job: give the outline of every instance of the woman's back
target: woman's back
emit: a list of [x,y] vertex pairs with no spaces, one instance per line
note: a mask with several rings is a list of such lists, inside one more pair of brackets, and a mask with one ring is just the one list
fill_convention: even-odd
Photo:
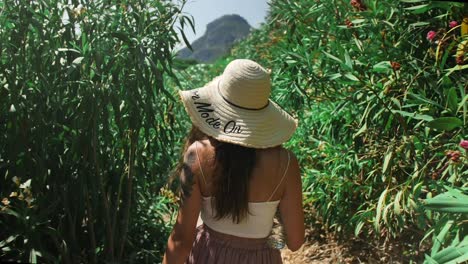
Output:
[[304,236],[304,227],[302,205],[302,190],[298,163],[294,154],[280,146],[266,149],[256,149],[255,157],[256,161],[251,173],[248,191],[249,213],[238,225],[228,218],[216,219],[216,212],[212,210],[211,201],[216,182],[217,173],[220,173],[215,162],[217,141],[212,139],[204,139],[194,143],[188,148],[196,153],[198,168],[193,169],[200,172],[195,174],[199,176],[197,180],[202,198],[202,219],[209,226],[220,232],[227,234],[253,238],[266,237],[271,230],[274,215],[278,205],[283,223],[284,229],[287,234],[287,245],[292,250],[298,249],[303,242]]
[[[278,147],[263,149],[257,149],[255,156],[256,161],[250,176],[248,195],[248,201],[254,203],[275,201],[280,200],[283,193],[291,162],[289,159],[296,159],[285,149],[279,146]],[[203,174],[200,183],[200,190],[203,197],[210,197],[213,195],[216,173],[221,173],[216,171],[215,156],[215,142],[210,139],[204,139],[194,143],[192,147],[196,149],[200,163]]]

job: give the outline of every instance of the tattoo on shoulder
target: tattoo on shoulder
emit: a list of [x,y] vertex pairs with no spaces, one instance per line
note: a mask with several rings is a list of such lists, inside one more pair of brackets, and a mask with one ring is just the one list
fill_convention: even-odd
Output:
[[190,197],[192,192],[194,183],[195,183],[194,178],[194,174],[191,168],[192,168],[195,161],[195,154],[192,152],[188,152],[187,155],[186,159],[183,164],[181,173],[180,178],[181,190],[181,194],[182,202],[186,199]]

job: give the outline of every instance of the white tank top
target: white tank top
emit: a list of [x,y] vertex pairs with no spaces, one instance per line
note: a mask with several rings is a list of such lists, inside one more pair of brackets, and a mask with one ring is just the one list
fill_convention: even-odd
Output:
[[211,197],[203,197],[202,202],[201,215],[200,215],[202,222],[212,229],[219,232],[240,237],[253,238],[263,238],[269,235],[273,225],[273,219],[280,201],[260,202],[259,203],[249,202],[249,214],[237,224],[233,222],[231,218],[215,219],[215,214],[212,209],[211,204]]
[[[218,232],[240,237],[253,238],[265,238],[270,234],[273,224],[273,219],[280,201],[281,200],[274,201],[270,201],[283,181],[289,166],[290,160],[289,151],[288,154],[288,160],[286,168],[280,181],[266,202],[248,202],[249,214],[242,220],[238,224],[234,223],[230,217],[221,219],[215,219],[215,213],[212,208],[211,203],[212,197],[202,197],[202,204],[200,217],[204,224],[205,224],[212,229]],[[197,151],[197,156],[203,180],[206,186],[206,181],[203,172],[199,157]],[[199,222],[197,225],[202,223]]]

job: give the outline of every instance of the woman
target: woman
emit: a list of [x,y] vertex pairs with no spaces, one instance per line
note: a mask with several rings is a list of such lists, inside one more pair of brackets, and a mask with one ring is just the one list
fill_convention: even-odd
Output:
[[[293,153],[280,146],[291,137],[297,126],[297,121],[269,99],[271,86],[269,73],[258,64],[250,60],[234,60],[226,68],[223,74],[204,87],[179,93],[194,126],[187,140],[182,161],[178,168],[181,182],[182,201],[176,223],[168,241],[163,264],[194,263],[198,264],[231,263],[281,263],[280,251],[268,245],[267,238],[272,228],[274,216],[278,206],[286,236],[286,243],[289,249],[295,251],[304,243],[304,223],[302,205],[302,192],[299,165]],[[203,223],[197,227],[199,214]]]

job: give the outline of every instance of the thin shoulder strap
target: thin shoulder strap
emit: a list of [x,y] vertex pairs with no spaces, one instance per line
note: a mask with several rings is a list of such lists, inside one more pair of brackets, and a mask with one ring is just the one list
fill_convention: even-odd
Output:
[[199,142],[197,141],[196,140],[197,147],[196,145],[196,149],[195,147],[198,162],[200,169],[201,174],[204,182],[205,186],[207,185],[205,177],[203,171],[201,164],[200,159],[198,152],[198,146]]
[[290,162],[290,155],[289,151],[286,150],[288,155],[288,160],[286,168],[280,181],[272,193],[267,201],[268,203],[272,198],[283,181],[285,177],[288,170],[288,169]]

